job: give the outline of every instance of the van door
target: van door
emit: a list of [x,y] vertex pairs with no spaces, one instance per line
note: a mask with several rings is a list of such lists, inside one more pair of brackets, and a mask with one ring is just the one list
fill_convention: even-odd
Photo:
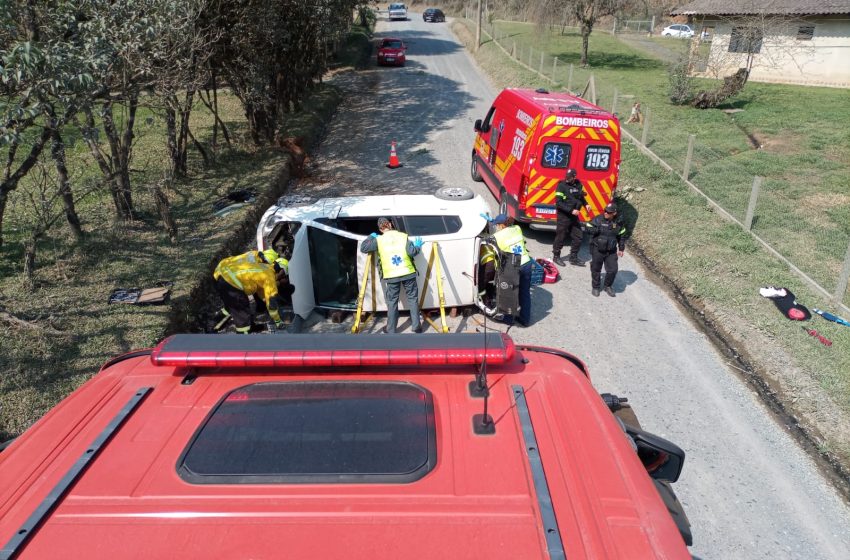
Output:
[[315,306],[315,301],[312,282],[310,250],[308,240],[308,232],[309,228],[301,226],[295,234],[289,266],[289,273],[290,283],[294,286],[295,290],[292,296],[293,308],[294,313],[306,320],[311,313]]
[[309,233],[308,240],[310,259],[311,282],[315,306],[326,309],[342,309],[355,310],[358,290],[357,279],[357,255],[359,251],[358,240],[354,235],[325,226],[312,225],[307,228]]
[[530,174],[526,191],[526,212],[529,216],[537,218],[556,219],[555,195],[558,182],[565,178],[566,171],[570,166],[573,148],[572,143],[550,136],[541,139],[538,150],[536,171]]

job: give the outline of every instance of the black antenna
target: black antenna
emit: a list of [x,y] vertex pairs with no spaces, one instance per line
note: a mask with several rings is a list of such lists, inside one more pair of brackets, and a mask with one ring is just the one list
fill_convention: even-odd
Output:
[[476,379],[470,382],[469,387],[470,396],[484,399],[483,414],[474,414],[472,420],[474,433],[478,435],[491,435],[495,433],[495,424],[492,417],[488,413],[488,409],[489,389],[487,381],[487,341],[488,337],[487,318],[487,314],[485,311],[484,316],[484,354],[481,366],[479,367],[476,375]]

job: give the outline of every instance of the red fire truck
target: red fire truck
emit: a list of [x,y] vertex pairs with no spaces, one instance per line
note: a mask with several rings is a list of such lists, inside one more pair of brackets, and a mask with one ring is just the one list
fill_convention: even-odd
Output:
[[617,184],[620,159],[620,123],[614,115],[585,100],[567,93],[509,88],[499,94],[484,119],[475,121],[476,134],[471,164],[472,179],[485,182],[500,204],[500,210],[533,227],[553,226],[556,218],[555,197],[557,183],[564,179],[567,168],[574,168],[588,195],[589,208],[582,211],[582,219],[586,221],[599,214],[612,197]]
[[561,350],[519,345],[503,333],[359,336],[325,333],[318,335],[174,335],[155,347],[116,358],[0,453],[0,559],[36,560],[221,559],[488,559],[689,559],[690,530],[683,509],[670,488],[681,470],[685,454],[675,445],[640,429],[623,398],[595,392],[582,361]]

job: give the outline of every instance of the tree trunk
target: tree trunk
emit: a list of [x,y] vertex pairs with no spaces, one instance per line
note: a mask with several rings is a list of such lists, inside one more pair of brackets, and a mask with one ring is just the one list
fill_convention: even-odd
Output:
[[192,133],[190,128],[187,127],[187,133],[189,137],[201,155],[204,162],[204,166],[207,167],[210,165],[210,156],[204,148],[202,144],[198,141]]
[[0,183],[0,247],[2,247],[3,241],[3,221],[8,195],[12,191],[16,189],[19,182],[31,169],[37,161],[47,141],[51,134],[51,129],[43,126],[41,134],[32,146],[28,155],[21,163],[17,170],[13,174],[11,171],[13,160],[17,150],[17,145],[13,144],[10,149],[2,183]]
[[54,161],[57,172],[57,181],[59,192],[62,198],[66,216],[68,223],[77,242],[83,238],[83,233],[80,220],[76,212],[73,194],[70,185],[66,163],[65,146],[58,129],[54,129],[52,135],[51,155]]
[[581,27],[582,45],[581,58],[580,62],[581,66],[586,67],[588,63],[589,38],[593,28],[583,21]]
[[34,285],[34,277],[36,257],[36,249],[37,239],[33,236],[25,242],[24,263],[24,270],[25,280],[30,288]]
[[180,111],[180,125],[178,137],[178,151],[179,155],[177,171],[178,175],[185,176],[188,172],[187,164],[189,119],[191,114],[194,98],[194,90],[186,91],[185,102]]
[[131,220],[134,213],[129,167],[133,135],[133,130],[138,98],[134,94],[129,97],[128,117],[124,125],[124,129],[120,135],[115,125],[112,102],[108,101],[104,104],[102,116],[104,131],[110,146],[112,165],[111,190],[116,209],[117,217],[121,220]]
[[177,136],[176,113],[174,106],[177,99],[170,95],[166,102],[166,107],[165,112],[167,131],[167,149],[171,165],[171,169],[177,169],[179,156],[178,153]]
[[153,191],[156,207],[162,221],[165,231],[168,235],[171,243],[176,244],[178,240],[178,231],[177,226],[170,209],[170,204],[166,195],[160,186],[156,185]]
[[8,192],[4,191],[0,191],[0,247],[2,247],[3,241],[3,234],[2,236],[3,228],[3,221],[8,198]]

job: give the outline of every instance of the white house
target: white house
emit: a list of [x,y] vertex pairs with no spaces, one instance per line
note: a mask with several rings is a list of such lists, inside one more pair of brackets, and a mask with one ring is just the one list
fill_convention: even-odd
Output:
[[[725,76],[747,66],[748,57],[752,57],[750,79],[756,81],[839,87],[850,88],[850,0],[696,0],[673,10],[672,15],[687,16],[697,30],[705,29],[712,38],[707,64],[702,65],[700,75]],[[703,34],[698,32],[695,36],[697,41]]]

